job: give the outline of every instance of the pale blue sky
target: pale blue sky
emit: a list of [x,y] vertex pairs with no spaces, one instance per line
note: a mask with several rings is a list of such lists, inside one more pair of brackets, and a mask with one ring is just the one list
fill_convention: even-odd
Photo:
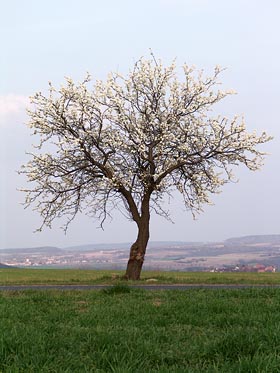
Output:
[[209,71],[217,64],[227,67],[222,77],[224,87],[237,90],[238,94],[227,99],[215,109],[225,115],[244,114],[248,129],[267,130],[275,139],[264,147],[270,154],[261,172],[253,173],[241,168],[235,171],[241,182],[225,186],[221,194],[214,197],[215,206],[205,208],[205,212],[194,222],[190,213],[183,210],[183,205],[177,196],[169,202],[175,224],[171,224],[156,216],[152,216],[151,240],[180,240],[211,241],[239,235],[279,233],[279,213],[280,209],[279,192],[280,175],[279,168],[280,145],[279,141],[280,55],[280,2],[276,0],[261,1],[257,0],[143,0],[139,1],[51,0],[46,1],[30,0],[2,0],[0,16],[1,53],[0,66],[1,75],[0,92],[0,166],[1,170],[0,193],[0,248],[21,246],[52,245],[64,246],[95,242],[114,242],[133,241],[136,232],[133,225],[116,213],[113,221],[105,224],[105,231],[96,228],[98,223],[84,216],[79,217],[70,227],[66,237],[56,224],[53,229],[34,234],[34,229],[40,225],[40,217],[30,209],[25,211],[20,204],[24,196],[15,189],[24,186],[25,180],[15,172],[26,160],[25,151],[30,149],[31,140],[28,129],[22,124],[27,120],[24,111],[28,96],[38,91],[45,91],[50,80],[56,85],[62,84],[65,75],[82,80],[87,70],[96,78],[103,79],[110,70],[126,73],[141,56],[149,57],[149,48],[168,65],[176,56],[178,65],[186,62]]

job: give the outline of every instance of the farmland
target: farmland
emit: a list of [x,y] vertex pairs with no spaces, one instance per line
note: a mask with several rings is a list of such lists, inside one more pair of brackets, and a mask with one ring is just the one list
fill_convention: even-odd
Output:
[[[144,270],[173,271],[209,271],[219,269],[230,271],[236,268],[241,272],[257,270],[256,265],[262,266],[258,269],[264,270],[268,267],[277,269],[280,265],[280,235],[261,235],[232,238],[221,242],[204,243],[200,242],[177,242],[168,241],[150,242],[144,264]],[[0,249],[0,268],[2,263],[13,267],[28,268],[72,268],[108,270],[109,269],[124,270],[127,263],[130,243],[118,243],[114,244],[91,244],[62,248],[45,246],[43,247]]]

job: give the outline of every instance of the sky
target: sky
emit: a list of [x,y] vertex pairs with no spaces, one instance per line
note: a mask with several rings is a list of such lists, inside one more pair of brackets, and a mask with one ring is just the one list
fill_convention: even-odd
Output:
[[116,211],[112,219],[105,223],[104,231],[99,228],[98,222],[84,215],[78,216],[64,235],[58,220],[52,228],[39,233],[33,233],[40,225],[41,219],[37,212],[23,207],[24,194],[18,190],[26,186],[24,176],[17,173],[21,165],[29,159],[26,154],[36,140],[30,136],[30,131],[26,125],[28,119],[25,111],[30,96],[39,91],[47,92],[49,80],[56,86],[61,86],[66,75],[79,82],[89,71],[94,79],[104,79],[110,71],[118,71],[125,74],[141,56],[149,58],[150,50],[167,65],[175,58],[178,66],[186,63],[211,72],[217,64],[227,68],[222,75],[223,88],[236,90],[238,94],[225,99],[215,110],[226,116],[244,115],[248,131],[256,129],[258,133],[264,130],[275,138],[260,148],[269,153],[261,171],[251,172],[241,166],[234,171],[240,182],[224,185],[222,193],[212,197],[214,206],[205,206],[204,212],[194,221],[190,212],[185,211],[180,197],[176,195],[168,202],[174,224],[152,214],[151,231],[151,241],[219,241],[230,237],[259,234],[280,234],[279,223],[280,200],[279,196],[280,174],[279,170],[280,148],[279,104],[280,94],[280,25],[279,20],[280,4],[278,0],[160,0],[131,1],[127,0],[59,0],[38,1],[34,0],[3,0],[1,4],[0,25],[1,50],[0,67],[1,74],[0,87],[0,248],[44,246],[49,245],[63,247],[89,243],[132,242],[136,237],[136,227]]

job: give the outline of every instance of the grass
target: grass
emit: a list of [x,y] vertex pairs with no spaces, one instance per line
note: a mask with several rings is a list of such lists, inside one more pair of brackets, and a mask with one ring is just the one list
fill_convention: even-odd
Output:
[[280,364],[280,289],[267,288],[263,289],[221,290],[198,289],[186,291],[157,291],[153,292],[129,288],[125,285],[119,285],[108,290],[98,291],[42,291],[0,292],[0,371],[12,373],[17,372],[117,372],[121,373],[166,372],[200,372],[278,372]]
[[[121,276],[125,273],[122,271],[86,270],[66,269],[0,269],[0,285],[19,284],[17,285],[34,284],[115,284],[121,282]],[[187,284],[265,284],[267,285],[280,284],[280,273],[220,273],[198,272],[165,272],[143,271],[140,283],[147,283],[148,279],[157,280],[152,283]]]

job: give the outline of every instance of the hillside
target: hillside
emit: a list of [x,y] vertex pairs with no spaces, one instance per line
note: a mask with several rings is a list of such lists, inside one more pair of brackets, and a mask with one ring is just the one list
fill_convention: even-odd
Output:
[[[67,247],[64,248],[64,250],[71,251],[89,251],[112,250],[117,250],[129,249],[132,243],[128,242],[123,242],[125,243],[111,243],[95,244],[79,245]],[[175,247],[196,246],[202,244],[202,242],[193,242],[171,241],[151,241],[148,245],[149,250],[150,249],[159,249],[157,248],[165,249],[163,248],[169,249],[173,247]]]
[[224,241],[225,245],[237,245],[235,244],[244,245],[267,244],[280,244],[280,235],[274,234],[276,235],[256,235],[246,236],[240,237],[230,238]]
[[24,252],[25,253],[33,254],[38,253],[51,255],[54,254],[58,254],[56,255],[62,254],[65,252],[64,250],[56,247],[48,246],[45,246],[41,247],[35,247],[31,248],[27,247],[23,248],[1,249],[0,252],[2,254],[13,254],[15,255],[20,254]]
[[[221,242],[212,242],[208,243],[198,242],[161,241],[149,243],[144,266],[146,269],[187,271],[194,270],[210,270],[214,268],[225,268],[239,266],[256,265],[271,266],[280,267],[280,235],[257,235],[231,238]],[[130,243],[109,243],[107,244],[90,244],[61,248],[45,246],[46,247],[24,248],[4,249],[0,250],[0,261],[8,265],[24,267],[60,267],[112,269],[124,269],[128,259]]]

